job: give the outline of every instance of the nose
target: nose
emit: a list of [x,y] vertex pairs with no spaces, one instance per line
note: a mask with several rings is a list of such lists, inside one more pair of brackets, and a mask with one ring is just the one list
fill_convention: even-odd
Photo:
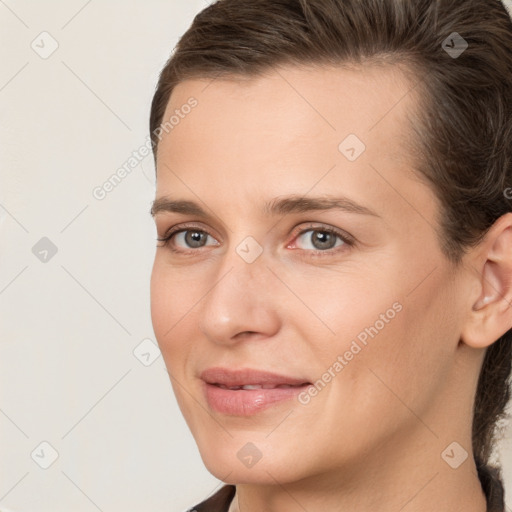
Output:
[[276,293],[276,278],[268,268],[265,253],[261,254],[257,260],[250,263],[246,262],[233,248],[224,257],[215,274],[215,279],[212,283],[210,290],[201,302],[201,306],[199,310],[199,328],[213,343],[230,345],[248,337],[257,338],[265,338],[276,334],[280,328],[279,311],[279,299]]

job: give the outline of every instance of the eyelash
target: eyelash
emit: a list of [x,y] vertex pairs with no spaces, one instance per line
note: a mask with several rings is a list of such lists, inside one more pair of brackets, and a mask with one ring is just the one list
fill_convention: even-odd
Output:
[[[343,244],[342,246],[324,250],[315,250],[303,249],[307,254],[314,257],[332,256],[333,254],[351,247],[355,245],[355,240],[348,234],[331,227],[310,225],[307,229],[303,229],[294,234],[294,240],[305,233],[310,231],[315,232],[327,233],[335,236],[342,240]],[[163,243],[160,247],[166,247],[175,253],[184,255],[197,254],[200,248],[186,250],[173,248],[170,243],[174,236],[182,232],[194,231],[211,236],[207,231],[198,227],[199,226],[185,224],[171,229],[162,237],[156,240]]]

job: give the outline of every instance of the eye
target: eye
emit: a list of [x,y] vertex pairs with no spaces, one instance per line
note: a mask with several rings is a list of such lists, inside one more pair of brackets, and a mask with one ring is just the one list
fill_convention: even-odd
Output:
[[[355,241],[351,236],[346,233],[331,227],[321,226],[308,226],[309,229],[303,229],[295,235],[294,242],[286,247],[293,249],[301,249],[313,256],[329,255],[345,249],[354,245]],[[194,253],[203,247],[220,245],[216,239],[204,230],[194,226],[188,226],[180,225],[168,230],[163,237],[156,238],[163,244],[159,247],[167,247],[172,251],[177,253],[188,254]]]
[[[315,253],[328,253],[337,252],[342,246],[351,246],[355,243],[349,235],[330,227],[316,226],[309,229],[300,231],[296,237],[294,243],[295,247],[291,248],[297,248]],[[336,252],[332,250],[336,248]]]
[[[159,247],[167,247],[176,252],[189,252],[210,245],[218,245],[215,239],[205,231],[197,228],[193,226],[189,227],[185,226],[168,231],[163,237],[156,239],[163,244]],[[215,242],[208,244],[209,238]]]

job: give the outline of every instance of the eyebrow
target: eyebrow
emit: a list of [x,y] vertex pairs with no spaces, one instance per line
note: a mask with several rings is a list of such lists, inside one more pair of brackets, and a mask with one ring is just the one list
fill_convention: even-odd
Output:
[[[289,197],[277,198],[265,204],[263,211],[266,215],[275,216],[296,213],[304,213],[312,211],[333,210],[338,210],[381,218],[375,211],[365,206],[361,205],[350,199],[345,197],[313,197],[307,198],[303,197],[291,196]],[[174,200],[166,196],[155,199],[152,205],[150,212],[153,217],[162,212],[177,213],[207,218],[208,214],[200,205],[192,201],[186,200]]]

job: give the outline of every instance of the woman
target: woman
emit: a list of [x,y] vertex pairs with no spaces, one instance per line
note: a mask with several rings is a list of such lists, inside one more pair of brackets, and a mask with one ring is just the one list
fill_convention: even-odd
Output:
[[152,209],[159,240],[151,282],[152,321],[177,400],[208,470],[227,485],[193,511],[272,511],[505,511],[500,468],[492,463],[493,447],[509,396],[512,313],[512,26],[505,7],[498,0],[219,0],[198,15],[162,71],[151,109],[151,131],[157,171],[157,193]]

